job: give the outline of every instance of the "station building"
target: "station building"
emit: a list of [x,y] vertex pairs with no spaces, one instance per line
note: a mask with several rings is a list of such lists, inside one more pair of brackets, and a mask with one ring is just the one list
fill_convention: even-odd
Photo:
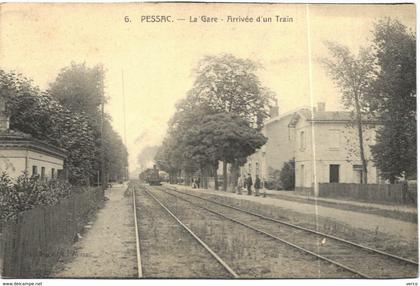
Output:
[[21,175],[26,171],[28,175],[39,175],[41,179],[50,179],[64,176],[63,171],[64,161],[66,158],[66,151],[62,149],[34,138],[30,135],[17,131],[9,129],[9,118],[5,102],[0,96],[0,173],[6,172],[11,178],[15,179]]
[[[351,112],[341,111],[325,111],[325,103],[318,103],[318,108],[302,107],[290,112],[271,117],[265,124],[263,132],[268,139],[267,143],[253,155],[248,158],[246,165],[242,167],[241,174],[251,173],[253,179],[257,173],[263,180],[269,180],[273,172],[281,170],[285,162],[295,159],[295,190],[310,190],[318,187],[313,183],[361,183],[362,177],[362,165],[360,158],[357,127]],[[376,130],[380,125],[377,120],[364,117],[362,121],[365,157],[368,165],[368,183],[377,183],[381,181],[378,171],[373,162],[370,146],[375,144]]]

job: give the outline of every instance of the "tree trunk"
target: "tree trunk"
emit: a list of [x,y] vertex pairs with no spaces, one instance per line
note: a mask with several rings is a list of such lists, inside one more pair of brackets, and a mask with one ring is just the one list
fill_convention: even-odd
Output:
[[182,171],[180,170],[178,170],[177,173],[176,181],[178,181],[175,183],[180,184],[181,184],[180,179]]
[[228,180],[227,171],[227,161],[225,160],[223,160],[223,191],[227,191]]
[[214,188],[215,190],[219,190],[218,177],[217,172],[218,168],[218,164],[217,164],[213,166],[213,170],[214,182]]
[[232,188],[232,192],[235,192],[237,184],[239,173],[239,166],[237,160],[236,160],[232,163],[231,172],[231,184],[230,184]]
[[200,187],[206,189],[208,188],[208,167],[206,166],[201,168],[201,172]]
[[356,93],[355,98],[356,112],[359,142],[360,153],[360,157],[362,164],[362,182],[363,184],[367,184],[367,164],[364,152],[363,140],[362,119],[360,107],[359,97]]
[[199,179],[200,177],[198,188],[204,188],[204,176],[205,178],[204,172],[204,168],[202,167],[200,167],[200,174]]
[[185,172],[184,185],[187,186],[191,186],[191,174],[189,172]]

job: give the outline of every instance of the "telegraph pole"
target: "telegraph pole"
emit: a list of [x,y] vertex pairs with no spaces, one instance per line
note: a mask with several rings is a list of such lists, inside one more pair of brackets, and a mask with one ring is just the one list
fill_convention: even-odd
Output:
[[107,187],[105,171],[105,157],[104,134],[104,97],[102,94],[101,99],[101,122],[100,126],[101,144],[101,186],[102,190],[105,190]]
[[[124,131],[124,144],[127,149],[126,127],[126,111],[125,98],[124,79],[124,73],[122,68],[121,72],[122,80],[122,93],[123,101],[122,99],[123,105],[123,113]],[[124,172],[125,174],[125,179],[128,180],[129,178],[128,165],[126,165],[125,168]]]

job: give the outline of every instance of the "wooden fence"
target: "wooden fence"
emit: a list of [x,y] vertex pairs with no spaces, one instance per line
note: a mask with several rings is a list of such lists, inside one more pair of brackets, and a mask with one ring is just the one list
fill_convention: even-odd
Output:
[[409,185],[409,187],[404,190],[403,184],[357,184],[335,183],[319,183],[319,197],[338,198],[346,198],[360,201],[376,203],[386,203],[407,204],[411,204],[415,205],[417,202],[417,189],[415,185]]
[[85,220],[89,212],[96,208],[104,198],[104,193],[100,188],[96,188],[74,193],[70,198],[61,200],[57,205],[38,207],[20,214],[17,221],[11,221],[4,224],[2,229],[1,238],[0,259],[2,262],[0,269],[3,277],[16,278],[44,278],[48,277],[50,271],[59,258],[68,255],[73,255],[69,252],[77,234],[82,229]]

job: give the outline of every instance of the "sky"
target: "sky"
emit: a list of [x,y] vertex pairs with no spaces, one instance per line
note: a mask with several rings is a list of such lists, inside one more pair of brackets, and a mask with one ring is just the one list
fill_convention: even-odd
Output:
[[[165,134],[168,121],[175,111],[175,103],[186,96],[194,81],[194,69],[204,56],[229,53],[237,57],[254,60],[261,65],[258,75],[263,85],[276,93],[281,113],[306,105],[326,102],[326,110],[341,110],[340,94],[320,63],[320,59],[329,56],[324,41],[333,41],[347,46],[356,54],[359,47],[369,45],[373,23],[382,17],[396,18],[412,30],[415,30],[415,5],[321,4],[197,4],[165,3],[73,4],[52,3],[46,4],[14,4],[0,5],[0,68],[21,73],[30,79],[42,89],[46,89],[63,67],[69,66],[73,62],[80,63],[84,62],[90,67],[101,63],[106,70],[105,91],[109,99],[105,109],[112,117],[114,127],[126,141],[129,154],[129,168],[131,172],[138,172],[137,156],[144,147],[160,144]],[[146,22],[146,16],[165,16],[170,22]],[[229,17],[253,18],[253,22],[227,22]],[[293,22],[277,22],[275,16],[293,18]],[[203,22],[201,16],[217,18],[217,22]],[[272,22],[257,22],[258,17],[271,18]],[[124,85],[126,129],[124,123],[123,81]],[[197,18],[197,22],[191,22],[190,18]],[[127,15],[131,22],[125,21]]]

